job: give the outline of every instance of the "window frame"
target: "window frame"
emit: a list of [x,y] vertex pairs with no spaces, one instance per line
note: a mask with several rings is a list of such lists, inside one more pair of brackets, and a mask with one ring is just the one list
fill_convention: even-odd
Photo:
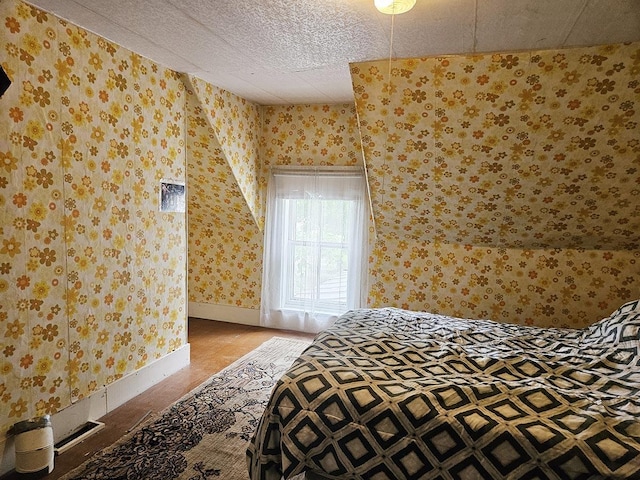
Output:
[[[289,329],[316,333],[323,329],[344,312],[365,306],[368,294],[369,229],[371,225],[371,206],[364,167],[333,167],[327,168],[279,167],[271,169],[267,189],[267,198],[265,215],[262,296],[260,306],[260,324],[267,327]],[[292,224],[283,225],[283,216],[290,217],[291,213],[285,205],[285,200],[315,199],[353,201],[352,215],[354,220],[345,219],[341,228],[326,228],[320,231],[335,233],[340,241],[334,242],[331,237],[327,240],[312,242],[326,249],[344,249],[344,243],[349,244],[344,265],[348,275],[339,274],[343,271],[338,262],[345,257],[344,253],[338,253],[334,263],[336,267],[334,276],[339,279],[346,278],[347,285],[342,287],[339,282],[338,290],[346,293],[346,305],[337,295],[337,301],[322,299],[321,285],[315,281],[309,297],[316,297],[319,301],[307,299],[291,288],[295,285],[295,279],[291,281],[289,291],[282,284],[282,277],[293,274],[291,263],[286,263],[286,251]],[[350,230],[349,239],[344,234],[344,229]],[[325,213],[327,219],[332,218],[333,212]],[[300,246],[305,243],[298,238]]]

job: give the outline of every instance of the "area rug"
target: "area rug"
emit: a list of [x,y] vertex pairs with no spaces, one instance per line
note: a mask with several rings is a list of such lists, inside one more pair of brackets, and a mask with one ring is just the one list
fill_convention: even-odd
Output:
[[283,373],[309,344],[310,342],[274,337],[215,375],[151,420],[63,477],[61,480],[106,480],[125,479],[138,480],[149,479],[166,480],[177,479],[200,480],[215,478],[229,480],[246,480],[248,476],[245,458],[246,448],[264,410],[273,386]]

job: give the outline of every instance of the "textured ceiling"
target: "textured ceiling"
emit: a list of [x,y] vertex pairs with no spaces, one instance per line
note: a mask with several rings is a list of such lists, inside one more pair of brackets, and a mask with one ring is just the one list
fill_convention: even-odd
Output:
[[640,0],[419,0],[412,11],[393,18],[376,12],[372,0],[33,0],[29,2],[177,71],[189,73],[247,99],[262,104],[335,103],[354,101],[349,69],[349,62],[389,58],[390,46],[396,58],[478,52],[541,49],[614,43],[640,40]]

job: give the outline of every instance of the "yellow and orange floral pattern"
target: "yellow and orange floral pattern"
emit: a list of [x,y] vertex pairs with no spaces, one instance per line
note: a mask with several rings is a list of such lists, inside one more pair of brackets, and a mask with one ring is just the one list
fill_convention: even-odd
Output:
[[260,300],[262,252],[262,236],[259,224],[262,217],[263,201],[259,187],[259,136],[260,110],[258,106],[191,76],[188,80],[187,125],[188,169],[189,295],[190,302],[224,305],[258,309]]
[[640,43],[553,51],[391,60],[352,64],[351,70],[379,241],[372,256],[370,305],[393,305],[472,317],[559,326],[583,326],[601,318],[626,301],[640,296],[640,77]]
[[353,105],[308,105],[259,107],[195,78],[190,78],[188,122],[189,246],[189,301],[259,310],[261,295],[264,215],[268,170],[273,165],[325,166],[343,166],[362,165],[359,143],[359,134]]
[[[0,432],[25,417],[54,412],[181,346],[186,340],[186,275],[189,301],[259,310],[267,174],[271,166],[367,166],[376,234],[369,262],[369,306],[393,306],[538,325],[581,327],[601,318],[627,300],[640,297],[640,43],[536,52],[394,60],[389,78],[387,61],[352,64],[355,104],[259,106],[191,76],[179,74],[16,0],[1,0],[3,66],[14,82],[0,103]],[[188,182],[188,240],[185,214],[158,212],[158,186],[161,178]]]
[[177,74],[107,41],[23,3],[3,0],[0,4],[2,27],[2,64],[14,83],[0,100],[0,371],[0,431],[4,431],[13,423],[37,415],[53,413],[180,347],[186,340],[186,227],[184,214],[159,212],[159,181],[164,178],[185,181],[186,168],[184,137],[185,87]]
[[347,166],[363,166],[362,151],[360,144],[360,136],[354,104],[340,104],[330,105],[317,104],[313,105],[291,105],[267,106],[263,108],[263,119],[261,141],[261,185],[262,197],[266,197],[267,181],[271,167],[286,166],[306,167]]

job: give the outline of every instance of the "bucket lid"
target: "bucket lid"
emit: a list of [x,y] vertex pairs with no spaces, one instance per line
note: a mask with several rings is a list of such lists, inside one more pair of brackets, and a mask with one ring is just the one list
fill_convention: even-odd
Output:
[[50,415],[44,415],[44,416],[32,418],[32,419],[19,422],[13,425],[11,429],[7,433],[11,435],[15,435],[29,431],[47,427],[51,427]]

